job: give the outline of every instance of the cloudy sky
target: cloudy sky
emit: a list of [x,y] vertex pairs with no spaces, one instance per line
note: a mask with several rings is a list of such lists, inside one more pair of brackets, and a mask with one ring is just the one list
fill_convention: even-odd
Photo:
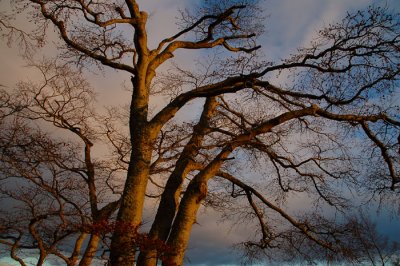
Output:
[[[298,47],[308,45],[317,29],[334,21],[338,21],[346,15],[346,11],[352,11],[365,8],[372,4],[385,5],[400,12],[400,4],[398,0],[271,0],[267,0],[263,2],[265,13],[268,17],[266,21],[266,33],[260,39],[263,51],[268,58],[278,60],[285,57]],[[218,215],[211,210],[202,210],[198,223],[195,227],[187,255],[190,265],[234,265],[238,259],[238,254],[229,247],[242,240],[252,233],[243,226],[233,228],[225,223],[218,222]],[[178,14],[177,9],[188,7],[199,0],[144,0],[138,1],[141,8],[150,14],[148,29],[151,46],[155,46],[158,41],[175,33],[176,31],[175,18]],[[97,89],[99,102],[109,104],[124,103],[128,92],[120,87],[124,80],[129,80],[128,75],[106,70],[104,75],[97,75],[93,80],[93,87]],[[17,49],[8,48],[3,40],[0,45],[0,84],[11,88],[15,82],[35,74],[30,72],[24,67],[25,63],[18,57]],[[381,231],[394,236],[400,236],[400,223],[398,219],[391,220],[382,213],[374,217]],[[177,62],[188,63],[192,59],[185,57],[184,53],[176,58]],[[0,0],[0,9],[5,8],[7,0]],[[5,257],[0,262],[6,262]]]

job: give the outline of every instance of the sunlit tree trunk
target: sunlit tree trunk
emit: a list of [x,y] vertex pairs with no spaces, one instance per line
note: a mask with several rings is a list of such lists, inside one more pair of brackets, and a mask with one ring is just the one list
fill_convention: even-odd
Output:
[[[132,79],[133,92],[132,95],[129,126],[130,130],[132,151],[125,185],[117,220],[117,225],[113,237],[110,257],[112,265],[133,265],[135,261],[136,247],[134,243],[135,234],[137,229],[141,224],[145,195],[150,169],[151,158],[153,145],[158,133],[149,127],[148,118],[148,109],[150,85],[155,72],[149,65],[149,52],[147,48],[147,37],[145,27],[147,17],[146,13],[137,11],[137,5],[132,5],[134,16],[140,20],[136,28],[134,40],[138,51],[138,61],[135,75]],[[118,230],[123,227],[126,230]]]
[[[133,105],[132,109],[133,115],[130,122],[131,126],[132,151],[127,178],[118,215],[116,229],[113,236],[111,258],[112,265],[133,265],[135,258],[135,252],[136,248],[133,244],[136,230],[141,224],[142,214],[151,158],[151,151],[152,143],[149,139],[150,132],[148,132],[146,126],[147,104],[140,106],[140,102]],[[123,227],[125,230],[118,230]]]
[[75,242],[75,244],[73,252],[69,259],[69,261],[68,266],[72,266],[76,265],[77,260],[78,260],[81,248],[84,241],[87,237],[88,235],[89,234],[81,232],[79,236]]
[[91,265],[94,256],[95,256],[98,246],[100,239],[100,235],[98,234],[92,234],[89,241],[84,254],[79,264],[81,266],[87,266]]
[[[203,111],[198,123],[193,128],[193,135],[185,147],[180,156],[172,173],[168,179],[165,189],[162,195],[155,219],[148,236],[152,239],[158,239],[164,241],[166,241],[170,231],[172,223],[178,208],[182,184],[189,171],[192,170],[192,164],[202,144],[204,137],[209,129],[209,121],[215,112],[218,103],[215,96],[206,99],[203,109]],[[157,250],[147,250],[141,252],[138,259],[138,265],[149,266],[156,265],[158,259]]]
[[202,202],[206,196],[208,187],[207,182],[211,178],[216,174],[226,158],[227,158],[234,148],[231,146],[222,150],[218,156],[203,170],[193,178],[188,187],[179,207],[179,210],[174,221],[171,232],[167,242],[168,247],[170,252],[166,256],[164,265],[183,265],[184,256],[189,240],[192,227],[196,220],[198,210]]

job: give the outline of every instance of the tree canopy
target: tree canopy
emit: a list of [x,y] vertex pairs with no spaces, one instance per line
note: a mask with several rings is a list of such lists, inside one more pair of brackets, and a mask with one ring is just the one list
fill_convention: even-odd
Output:
[[[375,6],[345,15],[342,21],[322,28],[311,43],[280,61],[267,60],[260,51],[259,37],[264,33],[264,11],[256,0],[204,1],[190,10],[181,10],[176,33],[163,39],[153,48],[149,46],[147,23],[151,18],[137,1],[13,0],[13,11],[0,13],[0,28],[3,38],[13,45],[18,44],[29,65],[41,75],[36,81],[20,81],[12,90],[0,89],[0,148],[1,152],[0,175],[2,202],[0,225],[0,243],[13,259],[25,266],[23,250],[38,250],[38,266],[52,254],[68,265],[90,265],[97,256],[114,265],[178,265],[183,264],[191,233],[201,207],[214,209],[230,220],[247,222],[257,232],[252,239],[243,239],[239,246],[245,258],[286,260],[371,262],[396,260],[393,255],[400,249],[378,233],[374,226],[358,208],[364,204],[377,202],[397,208],[400,179],[399,172],[400,113],[398,103],[400,52],[400,18],[386,7]],[[128,74],[131,97],[129,107],[99,107],[95,100],[96,90],[86,78],[88,71],[107,71],[111,69]],[[38,47],[45,46],[55,31],[57,38],[57,57],[38,60],[34,55]],[[183,50],[201,50],[199,59],[189,68],[170,61]],[[13,18],[23,16],[33,23],[27,30],[13,24]],[[288,204],[296,195],[305,198],[304,204],[295,210]],[[161,97],[166,100],[151,111],[151,101]],[[182,109],[194,102],[190,112],[182,115]],[[148,228],[143,225],[144,214],[151,218]],[[277,76],[284,77],[285,82],[278,82]]]

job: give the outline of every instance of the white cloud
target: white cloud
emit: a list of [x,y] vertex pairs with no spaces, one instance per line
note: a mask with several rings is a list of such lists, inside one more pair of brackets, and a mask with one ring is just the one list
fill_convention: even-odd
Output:
[[333,22],[338,22],[345,16],[347,11],[353,11],[366,8],[370,5],[385,5],[391,10],[395,10],[400,11],[400,6],[396,0],[354,0],[350,1],[346,0],[287,0],[266,0],[264,5],[265,13],[269,17],[266,21],[267,34],[261,38],[261,43],[266,54],[269,58],[278,59],[284,58],[290,53],[295,51],[297,47],[307,46],[314,37],[317,30]]

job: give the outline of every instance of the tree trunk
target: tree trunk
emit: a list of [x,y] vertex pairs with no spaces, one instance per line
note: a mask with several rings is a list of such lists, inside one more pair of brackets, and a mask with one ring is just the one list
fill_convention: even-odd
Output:
[[134,265],[135,261],[135,256],[137,248],[134,242],[138,228],[141,224],[142,215],[148,179],[150,171],[151,158],[154,141],[158,133],[150,129],[147,121],[149,93],[150,85],[145,81],[153,74],[147,74],[147,61],[142,57],[140,70],[137,75],[132,79],[133,87],[129,126],[130,130],[132,150],[125,186],[121,201],[121,205],[118,213],[117,222],[111,245],[111,252],[110,256],[112,265],[124,266],[127,265]]
[[219,170],[225,160],[229,155],[233,151],[234,147],[230,146],[221,151],[218,156],[193,178],[189,184],[183,198],[182,198],[180,206],[172,227],[171,233],[168,239],[167,244],[169,251],[165,258],[163,265],[183,265],[184,256],[189,240],[193,224],[196,222],[197,212],[202,202],[206,196],[208,187],[207,183],[210,178],[214,177]]
[[167,255],[163,265],[183,265],[184,256],[189,240],[193,224],[196,222],[197,212],[200,206],[202,200],[206,197],[207,193],[207,182],[191,182],[183,198],[168,241],[167,244],[170,251]]
[[89,242],[85,250],[85,252],[79,264],[79,266],[87,266],[91,265],[92,260],[95,255],[100,240],[100,236],[97,234],[92,234],[90,238]]
[[70,258],[69,257],[69,261],[68,265],[72,265],[70,266],[76,265],[77,260],[78,260],[81,248],[84,241],[87,238],[88,234],[83,232],[82,231],[75,243],[74,249],[72,254]]
[[[176,163],[176,167],[168,179],[165,189],[162,195],[155,219],[149,233],[149,237],[154,240],[157,239],[164,241],[166,241],[170,231],[173,220],[177,211],[182,184],[184,179],[191,169],[190,165],[197,153],[207,132],[210,118],[212,117],[216,109],[217,103],[215,97],[209,97],[205,102],[202,114],[198,123],[193,129],[193,135],[185,147]],[[141,251],[138,260],[138,265],[143,266],[156,266],[158,258],[157,250],[151,250]]]
[[151,150],[144,140],[140,141],[134,141],[138,144],[133,149],[124,191],[122,198],[121,205],[118,215],[117,222],[112,241],[111,252],[111,261],[112,265],[134,265],[135,259],[135,253],[137,248],[134,244],[137,230],[141,223],[143,206],[149,173],[149,168],[151,156]]

